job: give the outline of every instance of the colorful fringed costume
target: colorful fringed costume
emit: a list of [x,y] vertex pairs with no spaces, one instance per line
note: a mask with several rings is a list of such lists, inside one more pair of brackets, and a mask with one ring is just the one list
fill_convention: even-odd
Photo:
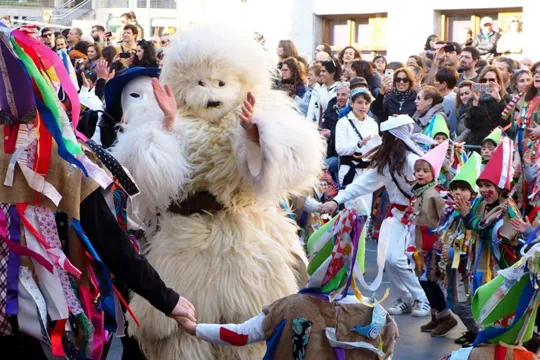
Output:
[[[104,196],[111,193],[119,210],[128,207],[128,197],[138,192],[134,183],[128,180],[118,163],[91,143],[81,145],[57,96],[59,89],[69,98],[73,127],[78,123],[79,106],[77,93],[60,58],[42,43],[27,34],[26,29],[11,30],[0,23],[0,104],[4,136],[0,138],[0,178],[3,182],[0,192],[0,321],[0,346],[14,358],[20,359],[65,357],[83,359],[100,359],[110,332],[123,333],[124,321],[121,305],[124,301],[113,283],[113,274],[165,312],[170,313],[180,298],[174,291],[165,288],[146,261],[139,256],[126,234],[110,211]],[[144,286],[137,279],[142,273],[146,277]],[[113,177],[107,166],[116,173]]]

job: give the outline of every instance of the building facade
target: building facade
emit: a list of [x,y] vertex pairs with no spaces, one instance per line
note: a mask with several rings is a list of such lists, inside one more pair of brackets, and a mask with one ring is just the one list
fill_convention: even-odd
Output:
[[536,59],[540,59],[540,47],[534,46],[536,37],[540,30],[540,24],[535,15],[540,13],[540,1],[528,0],[484,0],[480,1],[460,0],[444,1],[440,0],[428,1],[422,0],[414,3],[397,0],[379,1],[342,1],[312,0],[310,5],[313,16],[311,23],[303,22],[304,27],[291,29],[291,37],[302,52],[310,53],[317,44],[324,42],[330,44],[336,52],[349,44],[360,50],[367,58],[379,53],[386,55],[389,61],[405,60],[410,55],[422,51],[427,38],[431,34],[437,34],[441,39],[460,43],[464,40],[465,28],[471,28],[475,36],[480,30],[479,19],[484,16],[493,17],[495,24],[495,30],[505,31],[508,24],[508,17],[515,16],[522,20],[522,30],[525,44],[532,44],[524,48],[524,55]]

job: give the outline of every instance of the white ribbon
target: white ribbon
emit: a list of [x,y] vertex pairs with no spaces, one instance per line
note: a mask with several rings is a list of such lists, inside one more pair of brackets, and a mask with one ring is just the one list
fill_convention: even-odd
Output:
[[[60,279],[58,270],[55,266],[54,273],[51,273],[33,259],[32,259],[39,282],[40,289],[46,300],[48,312],[52,320],[67,319],[69,315],[67,302],[63,294],[63,288]],[[49,254],[30,231],[25,227],[25,236],[28,248],[43,256],[46,259],[52,262]],[[40,229],[33,207],[29,207],[24,214],[37,231]]]
[[75,158],[79,160],[83,164],[87,171],[90,177],[99,184],[102,189],[107,189],[113,182],[112,178],[110,178],[104,170],[94,163],[85,155],[76,155]]
[[366,342],[361,341],[355,342],[348,342],[338,341],[337,338],[336,332],[334,328],[326,328],[325,330],[326,336],[329,341],[331,346],[335,348],[339,348],[348,349],[348,350],[362,348],[376,353],[380,357],[385,359],[386,355],[382,350],[378,349],[371,344]]
[[19,307],[18,318],[19,327],[21,332],[34,338],[41,342],[50,343],[47,333],[46,321],[47,317],[46,302],[33,278],[30,270],[26,267],[20,267],[19,283],[18,288],[18,303]]

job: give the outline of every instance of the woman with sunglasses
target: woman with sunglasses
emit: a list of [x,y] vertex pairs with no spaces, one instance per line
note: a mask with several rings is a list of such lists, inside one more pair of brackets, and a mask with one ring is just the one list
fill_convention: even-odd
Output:
[[502,113],[511,97],[507,94],[501,74],[498,68],[494,66],[485,66],[479,76],[479,84],[486,84],[488,88],[477,85],[473,85],[473,97],[467,108],[464,118],[465,127],[470,130],[465,140],[468,145],[481,145],[484,138],[490,134],[492,130],[499,126],[506,127],[510,121],[503,120]]
[[395,71],[393,77],[387,76],[384,77],[381,85],[381,90],[372,104],[370,111],[380,119],[387,119],[389,116],[405,114],[412,117],[415,113],[417,109],[415,103],[417,94],[414,89],[415,85],[415,77],[409,69],[401,67]]
[[148,41],[144,40],[138,40],[137,43],[135,55],[132,58],[130,68],[137,67],[145,67],[156,68],[160,66],[156,57],[156,52],[154,47],[152,43]]
[[322,115],[326,109],[329,101],[336,96],[336,92],[341,75],[341,67],[338,61],[331,59],[323,62],[320,72],[320,81],[322,82],[321,87],[313,91],[310,101],[307,115],[307,119],[316,122],[320,127],[322,120]]

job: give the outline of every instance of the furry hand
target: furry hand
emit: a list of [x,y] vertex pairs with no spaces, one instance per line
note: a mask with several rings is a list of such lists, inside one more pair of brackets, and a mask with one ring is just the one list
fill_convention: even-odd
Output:
[[172,129],[176,116],[177,107],[177,103],[173,93],[171,89],[168,85],[162,86],[157,78],[152,78],[152,85],[155,97],[161,109],[165,113],[164,124],[164,128],[168,131]]
[[175,317],[175,319],[184,329],[187,333],[193,336],[196,336],[196,328],[197,324],[189,319],[190,318],[182,317]]
[[241,125],[246,132],[247,137],[254,142],[259,143],[259,134],[258,130],[257,125],[253,123],[253,116],[254,106],[256,102],[254,97],[252,93],[248,92],[246,99],[243,103],[242,113],[239,116],[241,120]]
[[193,305],[185,298],[181,296],[178,302],[173,310],[168,316],[178,320],[179,317],[185,317],[189,319],[191,321],[196,323],[195,313],[195,309]]

